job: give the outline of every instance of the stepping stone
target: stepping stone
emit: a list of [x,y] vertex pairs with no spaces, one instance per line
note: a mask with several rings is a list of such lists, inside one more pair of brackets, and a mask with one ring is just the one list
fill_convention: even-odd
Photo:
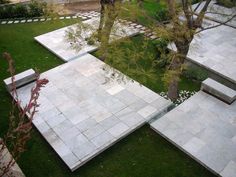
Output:
[[[30,70],[27,70],[23,72],[16,75],[15,76],[15,84],[16,88],[17,88],[31,82],[36,80],[37,76],[35,71],[32,69],[28,69]],[[11,92],[13,88],[12,81],[11,77],[10,77],[6,79],[5,78],[4,82],[9,92]]]
[[66,17],[59,17],[60,20],[64,19]]
[[88,18],[84,16],[80,17],[83,19],[81,20],[86,20]]
[[140,30],[139,33],[144,34],[146,32],[144,30]]
[[150,36],[151,39],[157,39],[157,36],[155,35]]
[[25,20],[21,20],[20,23],[25,23],[27,21]]
[[144,26],[141,25],[137,25],[136,28],[142,28]]
[[140,28],[142,30],[146,30],[146,27],[142,26],[144,27]]
[[69,16],[67,16],[66,19],[71,19],[71,17]]
[[78,17],[76,16],[72,16],[73,19],[76,19]]
[[15,24],[19,23],[19,20],[14,21],[14,25]]
[[148,37],[152,36],[152,33],[149,33],[145,35]]
[[201,89],[202,90],[212,95],[229,104],[233,103],[236,99],[236,91],[216,81],[210,78],[208,78],[202,82]]
[[26,21],[28,22],[32,22],[34,20],[30,19],[28,20]]
[[12,24],[14,22],[12,21],[8,21],[8,24]]
[[89,18],[93,18],[93,16],[91,15],[86,16]]
[[32,21],[37,22],[39,21],[39,19],[35,19]]
[[1,24],[6,24],[7,22],[6,21],[2,21]]
[[41,18],[43,19],[40,19],[40,21],[45,21],[45,18]]
[[47,18],[47,22],[48,21],[52,20],[52,18]]

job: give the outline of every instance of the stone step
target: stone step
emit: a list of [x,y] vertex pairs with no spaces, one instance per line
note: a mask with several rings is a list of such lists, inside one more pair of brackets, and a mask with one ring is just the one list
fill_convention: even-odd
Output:
[[[32,69],[29,69],[25,71],[14,76],[15,78],[16,89],[17,88],[18,88],[26,84],[36,80],[37,76],[36,72]],[[5,78],[4,82],[6,86],[8,91],[11,92],[13,88],[12,80],[11,77],[6,79]]]
[[202,90],[212,95],[229,104],[233,103],[236,99],[236,91],[216,81],[210,78],[208,78],[202,82],[201,89]]

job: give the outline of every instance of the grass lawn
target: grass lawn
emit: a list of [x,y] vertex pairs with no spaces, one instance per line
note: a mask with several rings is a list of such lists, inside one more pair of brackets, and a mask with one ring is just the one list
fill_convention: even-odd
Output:
[[[71,176],[90,177],[210,177],[214,175],[169,143],[152,130],[146,125],[133,133],[86,164],[76,171],[72,173],[60,159],[38,132],[34,129],[32,134],[32,138],[28,144],[26,151],[18,162],[26,176],[33,177],[67,177]],[[33,37],[73,23],[73,19],[72,20],[64,21],[24,24],[4,25],[0,25],[0,53],[7,51],[12,54],[15,60],[17,72],[23,71],[29,68],[37,68],[42,72],[63,63],[62,61],[34,41]],[[0,135],[2,137],[7,128],[8,118],[8,113],[10,109],[10,97],[3,85],[2,80],[9,76],[6,72],[7,66],[1,57],[0,62],[0,78],[1,82],[0,87]],[[200,85],[183,78],[181,82],[181,88],[189,90],[198,90]],[[155,82],[148,80],[142,83],[148,86],[155,91],[160,91],[164,90],[163,83],[159,78],[159,82]],[[163,71],[159,70],[155,77],[161,78]],[[139,37],[132,39],[136,42],[139,41]],[[140,79],[137,76],[136,80]],[[124,73],[129,74],[124,71]]]

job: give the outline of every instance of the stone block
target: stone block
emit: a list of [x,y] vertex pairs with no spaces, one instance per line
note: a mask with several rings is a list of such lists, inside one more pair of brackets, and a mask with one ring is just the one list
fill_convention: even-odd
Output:
[[[16,75],[15,76],[15,80],[16,88],[18,88],[24,85],[36,80],[36,76],[37,76],[34,70],[32,69],[28,69],[30,70],[27,70],[23,72]],[[12,80],[11,77],[6,79],[5,78],[4,82],[9,92],[11,92],[13,88]]]
[[230,104],[236,100],[236,91],[216,81],[210,78],[208,78],[202,82],[201,89],[202,90],[224,101],[229,104]]

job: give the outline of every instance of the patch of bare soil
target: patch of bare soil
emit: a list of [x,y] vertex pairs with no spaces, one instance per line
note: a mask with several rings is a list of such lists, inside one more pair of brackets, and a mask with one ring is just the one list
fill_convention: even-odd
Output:
[[81,2],[69,3],[58,5],[57,6],[57,10],[60,15],[64,15],[75,14],[82,11],[82,12],[89,11],[99,11],[100,9],[100,4],[99,0],[95,0],[97,1],[85,1]]

